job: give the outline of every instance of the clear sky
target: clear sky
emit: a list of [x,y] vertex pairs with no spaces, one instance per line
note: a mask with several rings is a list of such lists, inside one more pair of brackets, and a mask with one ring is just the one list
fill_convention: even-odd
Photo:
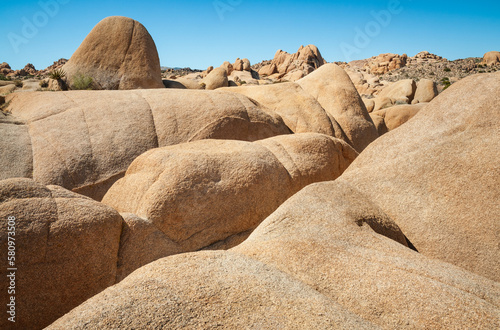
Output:
[[301,45],[316,44],[327,61],[342,61],[367,58],[382,53],[406,53],[411,57],[424,49],[452,60],[457,58],[478,57],[491,50],[500,51],[500,1],[419,1],[415,0],[353,1],[331,1],[213,0],[194,1],[166,0],[143,1],[115,0],[32,0],[18,1],[0,0],[0,11],[2,18],[0,25],[0,62],[8,62],[13,69],[20,69],[27,63],[33,63],[37,69],[43,69],[59,58],[69,58],[93,27],[103,18],[116,15],[130,17],[142,23],[148,30],[155,41],[162,66],[204,69],[210,65],[218,66],[224,61],[247,57],[253,63],[272,58],[278,49],[294,53]]

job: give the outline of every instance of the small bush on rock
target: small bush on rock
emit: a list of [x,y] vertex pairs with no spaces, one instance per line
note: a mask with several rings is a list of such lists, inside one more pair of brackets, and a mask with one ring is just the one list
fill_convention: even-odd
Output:
[[73,78],[73,82],[71,86],[71,89],[76,90],[90,90],[94,89],[93,82],[93,78],[80,73],[77,73]]

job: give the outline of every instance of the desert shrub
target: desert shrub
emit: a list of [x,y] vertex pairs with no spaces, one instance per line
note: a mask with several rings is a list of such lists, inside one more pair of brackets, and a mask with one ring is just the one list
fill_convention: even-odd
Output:
[[444,87],[443,91],[444,90],[447,89],[450,85],[451,87],[451,82],[450,82],[448,77],[445,77],[441,79],[441,82]]
[[445,72],[451,72],[451,69],[447,67],[446,67],[442,70]]
[[395,105],[407,105],[408,103],[402,100],[397,100],[395,103]]
[[78,73],[73,76],[72,86],[71,84],[71,89],[76,90],[92,90],[93,88],[93,78],[80,73]]
[[56,80],[59,80],[65,77],[66,75],[66,74],[63,69],[58,69],[49,73],[49,78]]
[[47,88],[48,86],[48,82],[45,80],[41,80],[39,84],[41,88]]
[[200,86],[203,88],[201,89],[205,89],[206,88],[206,84],[202,82],[201,84],[200,82]]
[[11,79],[7,77],[2,74],[0,74],[0,80],[2,80],[7,81]]
[[241,85],[246,84],[248,83],[245,81],[240,81],[240,83]]
[[14,82],[16,87],[21,88],[23,87],[23,82],[20,80],[15,80]]

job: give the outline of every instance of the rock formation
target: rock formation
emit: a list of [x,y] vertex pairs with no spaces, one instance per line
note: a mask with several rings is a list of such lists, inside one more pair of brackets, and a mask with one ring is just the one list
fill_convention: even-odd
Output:
[[290,132],[278,115],[266,113],[244,95],[213,92],[162,89],[164,90],[55,92],[15,93],[8,95],[9,111],[19,120],[27,123],[23,125],[0,124],[0,129],[9,133],[9,137],[0,141],[2,148],[2,162],[16,161],[16,166],[5,166],[0,171],[0,178],[20,177],[30,177],[43,184],[56,184],[99,200],[113,183],[124,174],[126,169],[135,158],[149,149],[191,141],[209,138],[247,140],[252,141]]
[[[135,269],[158,258],[181,252],[195,251],[213,245],[231,247],[243,241],[253,229],[289,197],[310,183],[333,180],[341,175],[358,154],[343,141],[323,135],[310,133],[306,134],[285,135],[254,142],[210,140],[199,141],[151,150],[134,160],[124,177],[116,182],[101,201],[122,213],[133,213],[143,220],[132,217],[128,241],[121,247],[124,251],[121,255],[123,267],[119,268],[119,280]],[[149,233],[154,228],[156,233],[152,237],[158,237],[153,244],[169,248],[159,255],[156,249],[138,247],[139,237],[143,237],[145,231]],[[133,246],[129,240],[136,242]]]
[[361,152],[364,148],[378,137],[376,129],[358,93],[346,72],[338,66],[334,64],[327,64],[297,82],[304,90],[316,99],[329,115],[333,117],[339,125],[344,133],[348,143],[353,146],[356,151]]
[[[317,47],[313,45],[309,45],[305,47],[302,45],[296,53],[290,54],[281,50],[277,51],[272,61],[259,69],[259,74],[269,76],[275,74],[279,74],[279,77],[284,80],[295,81],[310,73],[327,62],[322,57]],[[295,74],[296,79],[286,79],[282,77],[286,77],[291,78],[293,74],[299,72],[299,75]]]
[[[16,178],[0,181],[0,243],[2,259],[7,261],[7,218],[11,216],[15,217],[15,245],[17,270],[16,275],[16,327],[26,329],[43,328],[89,298],[115,283],[120,235],[122,228],[122,220],[119,214],[111,208],[85,197],[56,186],[43,186],[29,179]],[[8,281],[1,280],[1,298],[3,306],[7,305]],[[9,329],[12,324],[3,316],[0,321],[1,329]],[[0,275],[5,279],[9,271],[3,266]]]
[[342,177],[371,199],[394,220],[421,254],[453,264],[496,281],[500,281],[500,247],[498,243],[500,239],[500,205],[498,201],[500,182],[500,164],[497,160],[500,149],[499,139],[492,137],[499,131],[500,73],[471,76],[456,83],[423,108],[415,117],[404,125],[376,141],[362,153]]
[[162,259],[140,268],[116,285],[93,297],[52,324],[49,329],[83,328],[166,327],[170,328],[218,326],[232,328],[250,327],[353,328],[465,328],[471,326],[487,329],[498,328],[500,321],[500,286],[498,282],[499,224],[500,209],[498,205],[499,169],[495,159],[500,147],[498,140],[490,137],[498,130],[499,73],[471,77],[456,84],[427,105],[407,124],[383,136],[365,150],[337,181],[309,185],[287,200],[256,229],[245,242],[228,251],[188,253]]
[[106,18],[97,24],[85,39],[62,69],[67,73],[68,85],[73,85],[76,78],[82,75],[93,79],[94,87],[98,89],[132,89],[163,88],[159,59],[155,44],[145,27],[137,21],[124,17],[114,16]]
[[499,64],[500,62],[500,52],[496,51],[492,51],[484,54],[482,64],[489,66],[493,66]]

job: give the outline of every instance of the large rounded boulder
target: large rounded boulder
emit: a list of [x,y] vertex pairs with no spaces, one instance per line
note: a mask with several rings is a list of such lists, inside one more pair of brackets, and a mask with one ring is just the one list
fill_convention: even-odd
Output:
[[63,67],[67,77],[70,87],[79,79],[92,78],[94,88],[101,89],[134,89],[163,88],[159,58],[155,44],[147,29],[140,23],[130,18],[115,16],[104,19],[95,26],[69,60]]
[[9,134],[5,141],[0,142],[0,146],[5,146],[0,163],[18,161],[15,166],[10,165],[0,169],[0,178],[23,176],[30,177],[43,184],[55,184],[96,199],[100,200],[111,185],[122,176],[135,158],[149,149],[204,139],[231,139],[252,141],[291,132],[279,116],[263,112],[260,107],[243,95],[215,92],[171,89],[153,90],[119,91],[88,91],[16,93],[9,97],[9,110],[21,125],[0,122],[0,130]]
[[425,106],[409,121],[399,128],[384,135],[363,152],[341,178],[347,180],[382,208],[398,225],[420,253],[458,266],[496,281],[500,280],[500,171],[500,141],[499,137],[500,127],[500,73],[474,75],[457,82]]
[[[346,142],[321,134],[307,133],[279,136],[254,142],[211,140],[199,141],[151,150],[140,156],[131,164],[124,178],[117,181],[103,198],[103,202],[121,212],[134,214],[145,220],[142,224],[139,219],[131,218],[130,239],[133,240],[144,231],[159,230],[151,237],[162,237],[155,245],[166,245],[169,250],[164,256],[182,251],[194,251],[212,246],[232,247],[246,238],[255,227],[292,195],[310,183],[333,180],[342,174],[358,154]],[[141,252],[144,248],[126,248],[132,252],[123,255],[123,260],[134,260],[133,255]],[[125,265],[132,271],[145,263],[155,260],[148,256],[135,266]]]
[[[41,329],[97,293],[114,284],[116,279],[117,262],[122,223],[122,217],[112,208],[57,186],[43,186],[30,179],[17,178],[0,181],[0,242],[1,254],[6,266],[8,251],[15,251],[13,262],[8,266],[17,270],[9,270],[3,266],[1,270],[1,302],[4,307],[10,302],[10,296],[15,296],[15,326],[19,329]],[[10,329],[13,324],[4,317],[0,318],[0,329]],[[13,275],[13,291],[8,295],[8,286],[12,286],[11,281],[7,281],[7,275]]]
[[325,64],[315,71],[297,82],[305,91],[315,98],[330,116],[334,118],[339,125],[346,137],[347,141],[356,151],[360,152],[373,141],[378,137],[378,132],[373,123],[361,98],[347,73],[341,68],[335,64]]

